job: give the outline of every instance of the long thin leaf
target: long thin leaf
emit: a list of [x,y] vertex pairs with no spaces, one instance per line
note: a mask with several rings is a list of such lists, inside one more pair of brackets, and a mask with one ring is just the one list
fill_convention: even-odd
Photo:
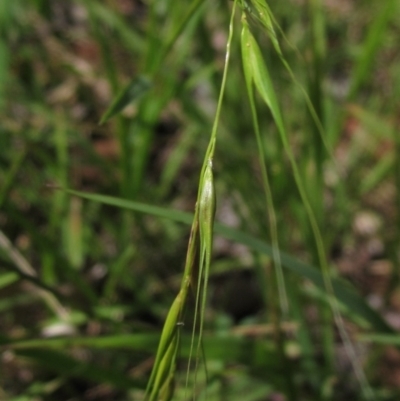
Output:
[[[155,353],[160,338],[159,334],[140,333],[138,334],[130,334],[92,337],[48,338],[15,340],[7,338],[0,338],[0,349],[11,349],[22,353],[24,349],[31,351],[35,349],[65,350],[71,348],[83,347],[91,349],[108,350],[120,349],[125,350]],[[229,362],[237,362],[254,366],[253,361],[259,366],[270,367],[276,367],[276,353],[273,340],[269,340],[264,338],[249,338],[237,335],[227,334],[221,337],[217,336],[204,335],[204,347],[207,358]],[[181,341],[180,356],[185,358],[189,357],[192,339],[190,334],[181,335]],[[261,350],[266,354],[271,356],[271,358],[260,358],[260,352]]]
[[[194,216],[190,213],[164,208],[104,195],[94,194],[66,189],[69,194],[77,196],[96,202],[127,209],[191,225]],[[331,279],[337,299],[344,304],[356,314],[368,322],[377,332],[384,333],[392,333],[393,329],[383,320],[381,316],[370,307],[355,291],[348,282],[338,279]],[[216,223],[214,227],[216,232],[224,237],[233,241],[247,246],[252,249],[268,256],[272,258],[272,247],[265,242],[250,235],[222,224]],[[312,282],[321,289],[324,289],[324,281],[321,272],[314,267],[306,263],[300,261],[294,258],[285,252],[281,252],[281,261],[283,266],[287,269]]]
[[112,117],[120,112],[128,105],[139,99],[142,96],[151,88],[151,83],[149,79],[143,76],[139,76],[131,80],[127,86],[121,90],[121,92],[117,95],[112,103],[100,120],[100,124],[104,123]]

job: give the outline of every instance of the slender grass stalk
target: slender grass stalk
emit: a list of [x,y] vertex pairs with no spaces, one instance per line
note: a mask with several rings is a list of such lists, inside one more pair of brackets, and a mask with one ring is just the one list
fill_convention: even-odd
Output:
[[[160,343],[152,373],[148,383],[146,393],[148,401],[155,401],[159,397],[164,401],[170,400],[174,394],[173,385],[179,341],[179,332],[177,328],[183,313],[187,300],[189,288],[192,288],[195,293],[195,311],[188,365],[186,379],[187,388],[192,356],[195,349],[194,344],[196,336],[197,321],[199,320],[199,328],[197,338],[195,376],[198,368],[198,361],[202,343],[204,324],[208,281],[211,262],[213,235],[213,230],[216,202],[213,172],[213,161],[219,121],[221,112],[229,65],[230,51],[233,35],[233,24],[236,6],[235,0],[229,26],[229,34],[227,43],[224,69],[219,98],[212,130],[201,171],[198,195],[188,248],[185,269],[180,290],[168,314],[161,337]],[[196,266],[196,257],[199,253],[198,265]]]
[[[317,108],[313,105],[313,92],[308,93],[303,85],[296,76],[292,68],[284,56],[280,43],[278,39],[277,30],[283,39],[295,52],[301,61],[303,58],[299,51],[287,38],[285,34],[275,18],[267,2],[260,0],[254,0],[249,3],[245,1],[244,9],[250,11],[252,17],[261,23],[271,42],[283,66],[286,70],[295,86],[299,89],[302,94],[313,123],[319,135],[318,142],[323,144],[323,151],[328,154],[332,162],[334,162],[338,171],[342,171],[337,164],[329,143],[326,138],[326,131],[323,124],[321,104],[319,100]],[[308,0],[313,2],[312,13],[313,21],[312,28],[313,36],[316,36],[316,43],[314,43],[314,51],[316,55],[316,67],[318,70],[314,79],[318,88],[318,91],[321,95],[322,82],[321,71],[322,61],[325,51],[325,46],[322,33],[323,33],[324,26],[320,8],[316,2],[320,0]],[[320,94],[317,99],[321,99]]]
[[315,241],[318,258],[320,264],[324,282],[332,312],[348,354],[351,359],[355,373],[359,381],[365,397],[373,401],[374,396],[363,371],[358,362],[354,348],[345,329],[343,320],[339,310],[339,307],[332,284],[327,260],[324,248],[324,244],[318,223],[307,194],[304,183],[289,143],[288,136],[278,102],[269,73],[265,64],[258,45],[249,28],[246,18],[242,18],[242,50],[245,55],[244,59],[248,66],[247,68],[251,71],[253,81],[260,95],[270,110],[277,127],[285,150],[291,165],[297,187],[311,226]]
[[246,84],[253,121],[253,125],[258,147],[261,170],[265,195],[266,207],[268,213],[271,241],[273,252],[273,258],[276,275],[280,306],[283,317],[287,317],[289,309],[280,256],[278,235],[277,224],[277,220],[272,193],[267,171],[264,148],[259,128],[252,81],[248,63],[243,59],[244,72],[246,80]]
[[[277,290],[277,296],[280,308],[280,312],[276,311],[274,303],[275,297],[274,285],[270,285],[271,296],[270,297],[271,301],[272,320],[275,326],[276,337],[281,359],[286,362],[287,369],[290,370],[290,364],[285,355],[284,346],[285,342],[281,327],[281,322],[289,318],[289,307],[280,253],[278,235],[277,220],[272,192],[270,182],[268,175],[264,148],[259,127],[251,73],[247,60],[243,59],[244,72],[251,111],[253,123],[253,127],[257,142],[265,198],[266,208],[268,215],[268,224],[270,232],[274,273],[276,281]],[[292,374],[287,374],[286,377],[291,401],[297,399]],[[243,58],[247,54],[243,51]]]
[[[197,283],[194,324],[192,332],[192,342],[190,354],[191,356],[193,350],[197,317],[200,320],[196,356],[196,373],[202,340],[205,315],[208,282],[212,248],[214,219],[216,206],[216,198],[213,173],[213,160],[218,128],[225,90],[229,65],[231,45],[233,36],[233,25],[235,14],[237,0],[235,0],[233,5],[229,27],[229,33],[226,48],[225,59],[225,63],[217,107],[209,143],[205,156],[202,168],[195,217],[198,213],[199,224],[200,248],[199,279]],[[191,357],[189,357],[189,361],[187,370],[186,385],[187,386],[189,375]]]

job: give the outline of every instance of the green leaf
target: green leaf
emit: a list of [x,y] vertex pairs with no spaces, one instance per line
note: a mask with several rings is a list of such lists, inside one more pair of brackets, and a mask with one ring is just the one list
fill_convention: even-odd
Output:
[[153,335],[148,333],[140,334],[107,336],[97,337],[83,337],[47,338],[15,340],[4,338],[0,338],[0,346],[4,347],[5,346],[15,349],[42,348],[64,349],[74,347],[89,347],[95,349],[116,349],[120,348],[147,351],[152,352],[156,349],[159,339],[159,334]]
[[0,275],[0,289],[8,286],[18,281],[19,277],[17,273],[13,272],[8,272],[10,273],[5,273]]
[[[49,361],[67,361],[66,371],[70,372],[72,367],[79,362],[63,354],[56,353],[57,349],[67,349],[73,347],[87,347],[91,349],[122,349],[136,351],[147,352],[151,354],[155,353],[160,338],[159,334],[143,333],[130,334],[94,337],[42,338],[36,339],[13,340],[0,336],[0,347],[14,349],[18,354],[34,358],[43,354],[36,354],[32,351],[42,351],[45,347],[49,352]],[[204,335],[204,348],[207,359],[221,360],[227,362],[235,361],[245,364],[276,368],[276,351],[273,339],[241,337],[237,335],[214,336]],[[189,358],[192,339],[192,334],[183,334],[181,338],[180,357]],[[264,357],[269,354],[271,358]],[[53,369],[52,364],[47,365]],[[57,367],[53,370],[60,371]]]
[[258,92],[270,109],[280,133],[283,141],[287,143],[286,132],[275,91],[268,71],[265,64],[259,47],[256,41],[250,31],[248,25],[244,21],[243,25],[242,36],[242,44],[243,58],[245,65],[245,70],[248,71],[247,74],[251,74]]
[[375,344],[379,344],[387,346],[400,346],[400,337],[397,333],[395,334],[367,334],[359,336],[358,339],[361,341],[370,342]]
[[135,101],[145,94],[151,87],[151,81],[147,77],[140,75],[132,80],[115,98],[111,105],[101,118],[100,124],[102,124],[118,113],[122,111],[126,106]]
[[380,2],[382,8],[377,14],[373,16],[364,44],[363,42],[361,53],[352,75],[348,98],[353,99],[361,85],[367,80],[374,64],[377,58],[377,52],[382,48],[382,44],[385,40],[385,33],[391,18],[396,14],[395,10],[398,3],[394,0],[387,0],[384,2]]
[[[145,204],[104,195],[93,194],[72,190],[66,190],[69,194],[82,197],[82,198],[101,203],[131,210],[187,224],[191,224],[193,219],[193,215],[189,213]],[[393,329],[389,327],[379,314],[374,311],[355,291],[348,283],[340,279],[332,279],[332,284],[335,291],[338,301],[342,303],[355,314],[367,321],[377,332],[384,333],[392,333]],[[240,231],[215,222],[215,232],[228,239],[247,246],[252,249],[268,256],[272,258],[272,250],[271,246],[259,239]],[[287,269],[309,280],[321,289],[325,289],[323,276],[319,270],[312,266],[298,260],[286,253],[281,252],[281,261],[283,266]]]

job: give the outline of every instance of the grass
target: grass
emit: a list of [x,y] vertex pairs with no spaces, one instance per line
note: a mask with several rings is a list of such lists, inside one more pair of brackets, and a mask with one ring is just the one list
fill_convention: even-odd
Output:
[[0,4],[0,289],[2,372],[0,379],[0,399],[9,400],[263,400],[279,398],[290,400],[397,400],[400,392],[396,380],[398,353],[399,231],[398,104],[397,0],[389,0],[381,5],[317,1],[268,3],[258,0],[211,3],[196,0],[175,7],[166,0],[154,2],[77,0],[69,2],[38,0],[26,4],[19,0]]

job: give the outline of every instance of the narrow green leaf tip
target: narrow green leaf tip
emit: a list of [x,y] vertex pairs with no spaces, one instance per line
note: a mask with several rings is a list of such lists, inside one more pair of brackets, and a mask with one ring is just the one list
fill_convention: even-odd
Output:
[[103,115],[99,123],[102,124],[120,112],[128,105],[139,99],[142,96],[151,88],[152,84],[149,78],[139,75],[139,76],[130,81],[126,87],[121,90],[105,113]]

